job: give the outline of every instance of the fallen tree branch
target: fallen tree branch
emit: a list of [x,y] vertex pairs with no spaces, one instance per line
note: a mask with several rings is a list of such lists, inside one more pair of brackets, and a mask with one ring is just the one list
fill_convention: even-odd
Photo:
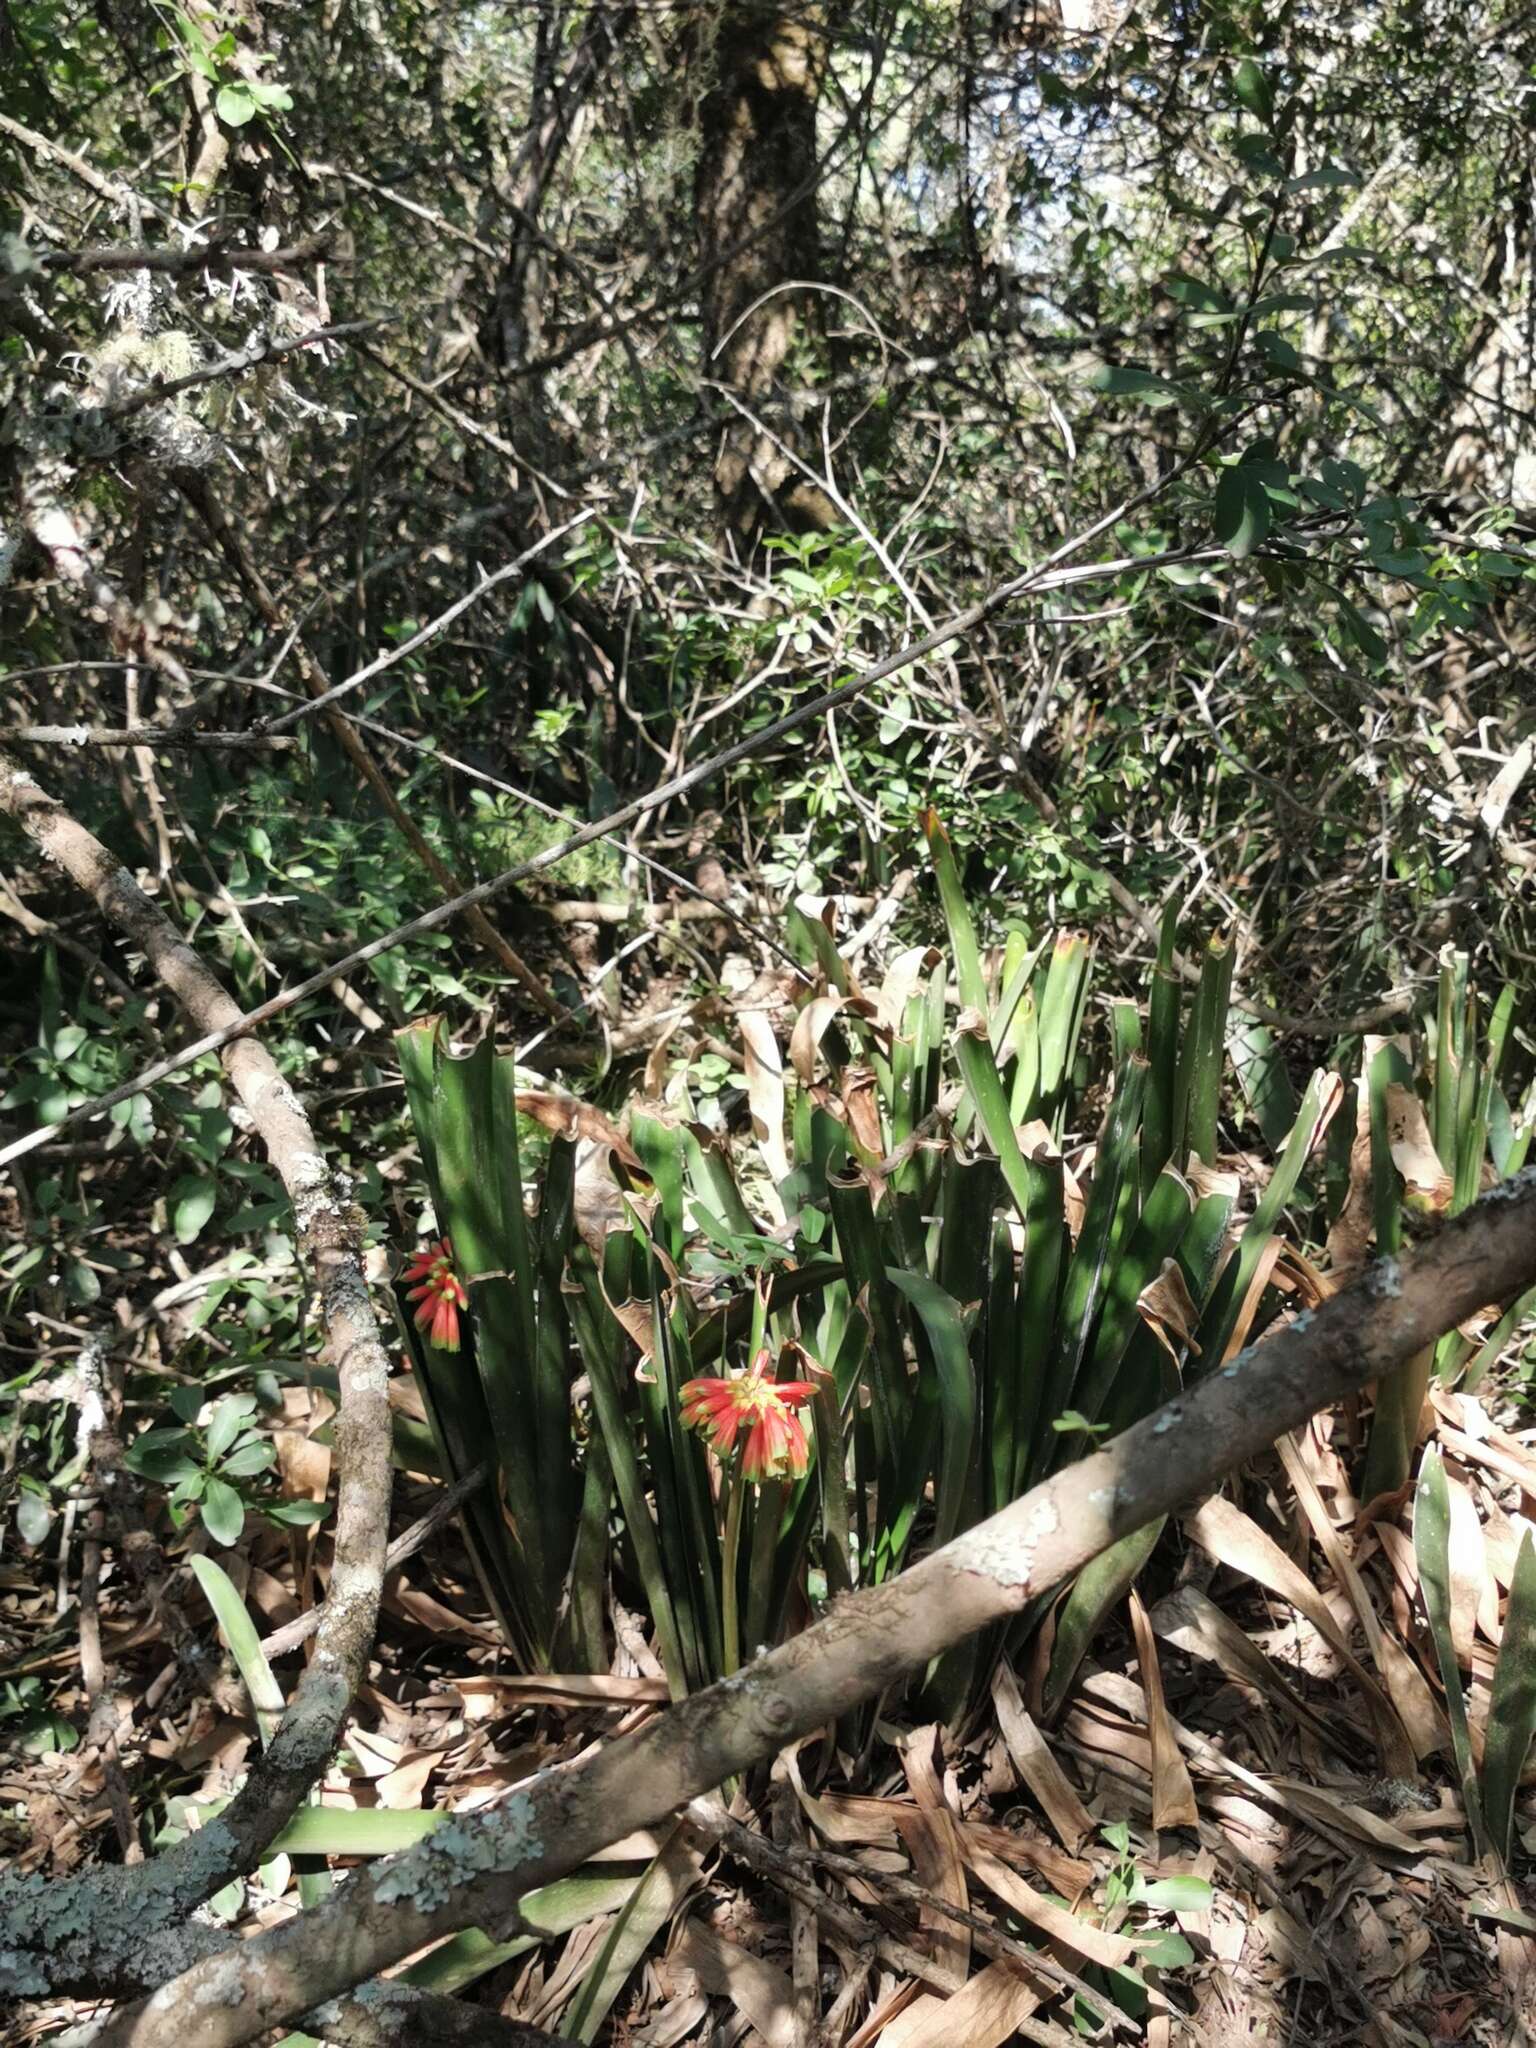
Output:
[[518,2019],[506,2017],[489,2008],[392,1980],[371,1986],[366,1997],[335,2000],[303,2016],[303,2030],[340,2048],[578,2048],[576,2043]]
[[112,2021],[101,2048],[139,2048],[174,2039],[180,2048],[235,2048],[446,1935],[476,1925],[493,1932],[514,1922],[519,1896],[568,1872],[631,1830],[658,1824],[686,1802],[844,1713],[978,1630],[1014,1616],[1118,1540],[1177,1507],[1322,1407],[1388,1372],[1478,1308],[1513,1297],[1536,1280],[1536,1167],[1491,1191],[1402,1262],[1386,1258],[1321,1308],[1247,1351],[1094,1452],[886,1584],[842,1599],[808,1631],[573,1766],[545,1770],[514,1789],[493,1813],[450,1818],[417,1846],[354,1875],[323,1904],[191,1969]]
[[[334,1999],[301,2016],[304,2033],[342,2048],[578,2048],[574,2042],[519,2019],[505,2017],[487,2007],[392,1979],[370,1986],[365,1996]],[[72,2035],[75,2048],[92,2048],[102,2037],[101,2027]],[[227,1947],[237,1938],[226,1931],[222,1938]]]
[[183,1925],[193,1910],[233,1878],[247,1873],[299,1804],[331,1756],[372,1647],[383,1572],[391,1482],[388,1363],[364,1279],[361,1219],[320,1153],[308,1117],[267,1050],[242,1030],[237,1004],[120,863],[9,757],[0,752],[0,808],[142,954],[196,1026],[226,1033],[222,1063],[293,1204],[298,1247],[317,1289],[340,1392],[337,1440],[340,1474],[333,1569],[314,1654],[271,1741],[222,1815],[182,1843],[137,1869],[99,1868],[69,1880],[0,1879],[0,1986],[18,1995],[41,1995],[64,1983],[120,1988],[152,1983],[208,1949],[216,1930]]
[[[690,1822],[712,1836],[730,1855],[803,1904],[844,1941],[856,1949],[874,1948],[892,1968],[951,1994],[955,1988],[951,1965],[915,1948],[846,1901],[831,1897],[813,1883],[817,1869],[860,1882],[966,1927],[976,1948],[991,1958],[1012,1961],[1043,1981],[1047,1991],[1072,1990],[1092,2009],[1108,2004],[1085,1980],[1046,1949],[1036,1949],[999,1929],[993,1922],[894,1872],[873,1870],[854,1857],[827,1850],[771,1841],[734,1821],[717,1800],[695,1800],[688,1809]],[[1140,2031],[1128,2017],[1111,2007],[1104,2015],[1110,2033]]]
[[132,748],[140,746],[239,749],[259,748],[279,751],[297,746],[294,740],[257,731],[204,731],[190,725],[123,727],[76,725],[26,725],[0,728],[0,743],[81,748],[85,747]]

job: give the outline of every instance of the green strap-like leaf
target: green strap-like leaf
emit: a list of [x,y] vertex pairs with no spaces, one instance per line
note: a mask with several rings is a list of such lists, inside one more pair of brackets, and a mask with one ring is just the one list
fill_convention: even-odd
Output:
[[[965,1329],[955,1299],[928,1276],[892,1267],[887,1277],[915,1310],[924,1332],[937,1374],[936,1396],[940,1427],[940,1449],[935,1494],[936,1519],[933,1540],[935,1548],[949,1541],[962,1524],[976,1417],[976,1391]],[[914,1433],[920,1426],[920,1415],[913,1415]]]
[[562,2030],[566,2037],[586,2044],[594,2040],[621,1988],[662,1929],[679,1909],[697,1876],[702,1857],[681,1830],[675,1830],[618,1913],[603,1945],[565,2014]]
[[1125,1595],[1150,1556],[1163,1529],[1166,1518],[1160,1518],[1120,1539],[1078,1574],[1058,1617],[1043,1702],[1046,1719],[1054,1718],[1064,1700],[1079,1667],[1104,1617]]
[[1508,1599],[1501,1642],[1492,1685],[1486,1733],[1482,1780],[1483,1807],[1489,1841],[1506,1864],[1511,1853],[1516,1792],[1536,1728],[1536,1547],[1528,1530],[1522,1537]]
[[190,1566],[214,1614],[221,1633],[246,1686],[263,1742],[270,1742],[284,1711],[283,1693],[260,1646],[260,1640],[244,1602],[228,1575],[212,1558],[196,1554],[189,1559]]
[[1449,1560],[1450,1514],[1449,1489],[1439,1451],[1431,1446],[1424,1454],[1415,1498],[1413,1536],[1415,1552],[1433,1643],[1444,1688],[1464,1806],[1476,1853],[1483,1853],[1485,1836],[1461,1677],[1452,1635],[1452,1595]]
[[987,1014],[986,983],[974,929],[950,838],[934,809],[924,812],[923,824],[938,885],[943,912],[955,962],[957,986],[962,1007]]

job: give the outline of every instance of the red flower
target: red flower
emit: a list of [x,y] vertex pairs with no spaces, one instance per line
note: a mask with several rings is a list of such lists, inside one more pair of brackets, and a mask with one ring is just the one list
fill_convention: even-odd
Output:
[[450,1241],[445,1238],[419,1252],[404,1272],[404,1281],[419,1283],[408,1290],[407,1299],[420,1302],[413,1319],[434,1347],[456,1353],[460,1348],[459,1312],[468,1306],[467,1292],[452,1267],[453,1254]]
[[685,1426],[707,1433],[712,1448],[721,1459],[731,1456],[743,1431],[742,1472],[747,1481],[758,1483],[770,1478],[797,1477],[806,1472],[809,1456],[805,1431],[793,1411],[806,1403],[816,1391],[811,1381],[777,1381],[768,1376],[769,1351],[762,1349],[748,1372],[737,1378],[703,1377],[688,1381],[681,1390],[681,1416]]

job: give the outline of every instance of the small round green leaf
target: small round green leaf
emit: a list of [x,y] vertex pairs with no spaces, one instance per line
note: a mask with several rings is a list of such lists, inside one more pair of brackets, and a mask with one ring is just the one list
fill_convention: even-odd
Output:
[[202,1504],[202,1517],[205,1528],[214,1540],[224,1546],[233,1545],[238,1539],[244,1526],[245,1508],[240,1496],[234,1489],[218,1478],[211,1478],[206,1483]]

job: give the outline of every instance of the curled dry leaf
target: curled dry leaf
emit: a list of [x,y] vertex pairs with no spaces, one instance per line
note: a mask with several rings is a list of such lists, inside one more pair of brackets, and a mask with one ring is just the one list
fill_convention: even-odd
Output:
[[1406,1207],[1421,1214],[1438,1215],[1448,1211],[1454,1192],[1454,1181],[1436,1152],[1421,1102],[1414,1090],[1400,1083],[1388,1083],[1385,1089],[1385,1109],[1389,1150],[1394,1165],[1403,1180]]
[[908,949],[896,955],[888,967],[876,1001],[876,1013],[881,1023],[894,1034],[901,1032],[909,999],[919,983],[932,973],[943,957],[939,950],[930,945]]
[[1144,1322],[1177,1362],[1185,1352],[1199,1357],[1201,1348],[1194,1334],[1199,1322],[1200,1312],[1192,1297],[1182,1269],[1175,1259],[1165,1257],[1160,1275],[1141,1290],[1136,1306]]
[[1067,1163],[1048,1126],[1043,1120],[1033,1119],[1018,1128],[1019,1146],[1028,1160],[1062,1159],[1063,1209],[1070,1237],[1075,1245],[1081,1231],[1086,1200],[1078,1173],[1086,1173],[1092,1159],[1092,1147],[1077,1156],[1076,1169]]
[[857,1016],[871,1018],[875,1015],[875,1005],[866,999],[838,994],[827,994],[810,999],[797,1015],[790,1038],[790,1059],[797,1077],[804,1086],[810,1086],[814,1079],[818,1053],[825,1035],[837,1017],[846,1010]]
[[[881,1160],[884,1150],[876,1077],[872,1069],[864,1066],[850,1066],[844,1070],[841,1083],[842,1099],[848,1129],[856,1151],[868,1165]],[[878,1197],[879,1186],[872,1189]]]
[[622,1132],[601,1110],[564,1091],[520,1089],[515,1094],[516,1108],[553,1135],[572,1140],[580,1138],[594,1145],[610,1148],[631,1170],[642,1171],[641,1162]]

